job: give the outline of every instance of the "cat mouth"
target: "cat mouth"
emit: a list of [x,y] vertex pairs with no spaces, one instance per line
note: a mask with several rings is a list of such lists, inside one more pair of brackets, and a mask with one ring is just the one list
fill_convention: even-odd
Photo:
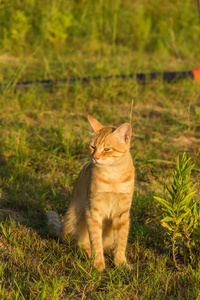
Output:
[[105,160],[101,161],[98,161],[100,160],[96,161],[92,159],[92,163],[95,165],[101,166],[105,166],[108,165],[106,166],[111,165],[113,164],[108,162],[109,161],[103,161]]
[[94,161],[96,160],[92,159],[93,164],[100,164],[100,162],[98,161]]
[[93,159],[92,157],[91,159],[92,163],[95,165],[101,165],[102,163],[102,161]]

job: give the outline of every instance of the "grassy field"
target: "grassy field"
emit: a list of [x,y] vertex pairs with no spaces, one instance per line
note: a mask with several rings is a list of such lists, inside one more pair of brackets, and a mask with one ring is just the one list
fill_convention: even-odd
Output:
[[[176,166],[177,156],[186,152],[195,166],[191,174],[193,183],[197,183],[195,199],[199,204],[200,197],[200,84],[189,79],[168,84],[160,79],[140,86],[132,79],[93,80],[89,83],[60,84],[46,88],[40,85],[16,88],[17,81],[28,80],[58,79],[68,77],[103,76],[135,72],[172,71],[191,70],[200,65],[200,27],[197,6],[197,1],[138,0],[96,1],[91,0],[63,1],[12,0],[0,2],[0,82],[1,86],[0,103],[0,243],[0,299],[169,299],[200,299],[200,271],[199,246],[192,248],[195,259],[191,261],[186,249],[182,245],[177,252],[178,270],[174,265],[171,247],[171,241],[166,228],[162,227],[160,222],[163,216],[162,206],[153,196],[164,197],[166,188],[172,177],[172,173]],[[51,209],[57,211],[62,219],[67,208],[74,182],[81,168],[88,158],[88,145],[90,134],[87,119],[89,113],[106,125],[118,125],[131,120],[133,133],[131,151],[136,171],[136,184],[131,213],[131,222],[127,253],[128,259],[134,269],[130,271],[115,267],[111,257],[106,257],[106,270],[101,273],[94,269],[92,264],[81,250],[73,251],[69,245],[64,245],[47,233],[46,212]]]

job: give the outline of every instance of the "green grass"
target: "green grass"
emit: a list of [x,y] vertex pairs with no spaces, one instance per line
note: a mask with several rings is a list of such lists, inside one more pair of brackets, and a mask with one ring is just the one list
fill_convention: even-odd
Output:
[[[200,85],[189,79],[170,84],[157,80],[144,85],[139,85],[132,79],[116,79],[92,81],[88,84],[75,83],[45,88],[38,86],[14,89],[16,82],[22,80],[52,79],[79,76],[109,75],[114,74],[137,72],[189,70],[199,66],[200,56],[199,50],[200,30],[196,1],[159,1],[153,2],[145,1],[43,1],[18,1],[0,2],[0,83],[9,83],[1,87],[0,102],[0,219],[1,223],[0,240],[0,299],[7,299],[200,299],[200,263],[198,250],[195,252],[196,262],[192,265],[186,254],[180,253],[177,257],[180,270],[175,270],[169,241],[165,229],[161,226],[162,212],[161,205],[154,200],[154,196],[162,197],[176,163],[177,155],[188,154],[195,165],[192,175],[193,183],[197,182],[195,198],[199,201],[200,194],[200,157],[199,153],[200,129],[199,103],[200,99]],[[132,98],[133,102],[132,128],[133,132],[131,151],[136,169],[136,185],[131,212],[131,222],[127,254],[128,259],[133,267],[132,272],[115,268],[111,257],[106,257],[106,270],[100,273],[93,268],[92,264],[81,250],[73,251],[69,245],[63,245],[48,234],[45,214],[49,209],[57,211],[62,219],[67,208],[74,182],[81,168],[88,158],[88,144],[90,136],[87,114],[91,114],[106,125],[119,125],[130,120]]]

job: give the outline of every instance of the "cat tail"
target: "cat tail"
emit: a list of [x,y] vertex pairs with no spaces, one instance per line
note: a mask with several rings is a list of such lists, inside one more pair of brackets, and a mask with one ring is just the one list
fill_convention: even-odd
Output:
[[53,211],[48,211],[47,214],[48,224],[47,222],[48,228],[49,233],[50,233],[59,238],[63,237],[62,236],[62,224],[57,213]]

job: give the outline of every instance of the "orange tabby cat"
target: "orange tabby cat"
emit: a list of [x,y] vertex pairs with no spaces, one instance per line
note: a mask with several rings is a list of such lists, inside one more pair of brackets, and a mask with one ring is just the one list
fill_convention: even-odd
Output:
[[80,245],[87,253],[89,257],[94,257],[94,266],[101,270],[105,269],[104,252],[114,248],[114,261],[117,266],[124,264],[128,266],[125,255],[129,226],[129,215],[134,187],[134,168],[130,152],[131,126],[127,122],[116,128],[104,126],[91,116],[87,116],[94,133],[90,145],[91,156],[89,161],[83,168],[80,173],[74,188],[68,210],[65,215],[63,225],[60,222],[58,216],[55,212],[51,211],[47,212],[48,222],[48,226],[52,229],[65,241],[66,237],[70,237],[75,245]]

